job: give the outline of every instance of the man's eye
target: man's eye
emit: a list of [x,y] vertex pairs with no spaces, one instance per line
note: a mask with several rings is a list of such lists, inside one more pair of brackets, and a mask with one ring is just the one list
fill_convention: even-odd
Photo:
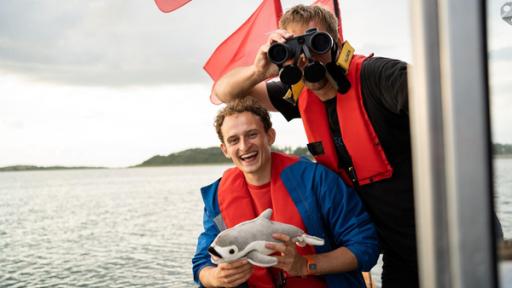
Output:
[[231,139],[227,141],[229,142],[228,143],[232,145],[237,144],[238,143],[238,139]]
[[254,138],[259,134],[255,132],[251,132],[253,133],[249,133],[249,137],[252,138]]

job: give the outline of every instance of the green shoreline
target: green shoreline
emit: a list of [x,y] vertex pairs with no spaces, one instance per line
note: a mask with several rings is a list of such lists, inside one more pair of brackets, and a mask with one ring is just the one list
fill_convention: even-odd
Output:
[[497,154],[493,155],[493,158],[502,159],[512,159],[512,154]]
[[[115,168],[101,167],[75,166],[76,167],[56,166],[50,166],[20,165],[15,165],[4,167],[0,167],[0,172],[42,171],[63,170],[105,169],[132,168],[160,167],[171,166],[187,166],[210,165],[216,165],[229,164],[232,162],[224,156],[218,147],[210,147],[206,148],[193,148],[170,154],[166,156],[156,155],[138,164],[126,167],[119,167]],[[290,148],[292,147],[277,148],[273,147],[273,150],[301,156],[311,157],[306,147]],[[512,153],[501,153],[499,154],[494,154],[492,159],[512,159]],[[505,146],[512,146],[512,145],[502,145]]]

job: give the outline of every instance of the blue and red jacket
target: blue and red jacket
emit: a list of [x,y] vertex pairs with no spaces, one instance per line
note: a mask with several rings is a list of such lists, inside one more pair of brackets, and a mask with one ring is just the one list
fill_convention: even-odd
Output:
[[[325,239],[325,245],[314,247],[315,253],[325,253],[343,246],[349,249],[356,257],[359,265],[356,271],[334,274],[322,275],[328,287],[365,287],[360,271],[369,271],[375,264],[379,255],[378,239],[375,229],[363,207],[361,201],[353,190],[345,185],[339,176],[327,168],[303,158],[299,159],[278,153],[272,153],[272,168],[271,193],[278,196],[272,196],[273,202],[280,202],[279,197],[292,199],[290,203],[297,209],[280,209],[285,211],[296,210],[301,221],[298,226],[304,229],[306,233]],[[206,266],[214,266],[207,250],[217,235],[223,230],[243,221],[239,216],[235,216],[226,206],[230,199],[224,200],[228,195],[243,191],[243,187],[234,187],[226,188],[225,181],[240,171],[235,168],[227,171],[225,176],[212,184],[201,189],[203,200],[205,205],[203,220],[204,231],[200,234],[195,255],[192,260],[194,280],[200,285],[199,278],[199,271]],[[238,211],[248,211],[249,207],[241,201]],[[235,222],[225,218],[229,216],[239,218]],[[274,209],[279,209],[280,204],[273,203]],[[282,221],[284,216],[280,216],[273,220]],[[240,199],[240,195],[233,195],[233,199]],[[222,189],[229,189],[229,193],[225,193]],[[288,194],[284,197],[278,195],[284,193]],[[235,186],[245,185],[241,183]]]

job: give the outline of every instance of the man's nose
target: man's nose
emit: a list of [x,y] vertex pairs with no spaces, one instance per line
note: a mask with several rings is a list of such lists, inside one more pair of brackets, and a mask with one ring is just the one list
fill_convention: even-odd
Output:
[[305,55],[303,54],[301,54],[298,62],[298,66],[302,71],[304,68],[304,67],[308,61],[307,60]]
[[240,148],[243,152],[244,151],[250,146],[250,141],[244,137],[242,137],[240,141]]
[[[304,54],[300,54],[299,57],[298,61],[297,66],[298,67],[302,70],[306,64],[307,62],[307,60]],[[291,65],[294,64],[294,59],[290,59],[286,61],[283,66]]]

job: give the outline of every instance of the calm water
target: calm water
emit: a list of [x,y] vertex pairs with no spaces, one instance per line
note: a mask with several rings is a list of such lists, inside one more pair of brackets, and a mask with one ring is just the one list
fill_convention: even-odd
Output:
[[494,182],[495,190],[495,209],[502,226],[505,239],[511,239],[512,237],[512,166],[512,158],[508,159],[497,159],[494,161],[495,173]]
[[[199,192],[200,187],[217,179],[226,166],[195,166],[189,167],[95,170],[51,171],[0,173],[0,287],[192,287],[191,262],[197,236],[202,228],[202,203]],[[512,159],[498,159],[497,163],[498,211],[507,238],[512,238],[512,172]]]

